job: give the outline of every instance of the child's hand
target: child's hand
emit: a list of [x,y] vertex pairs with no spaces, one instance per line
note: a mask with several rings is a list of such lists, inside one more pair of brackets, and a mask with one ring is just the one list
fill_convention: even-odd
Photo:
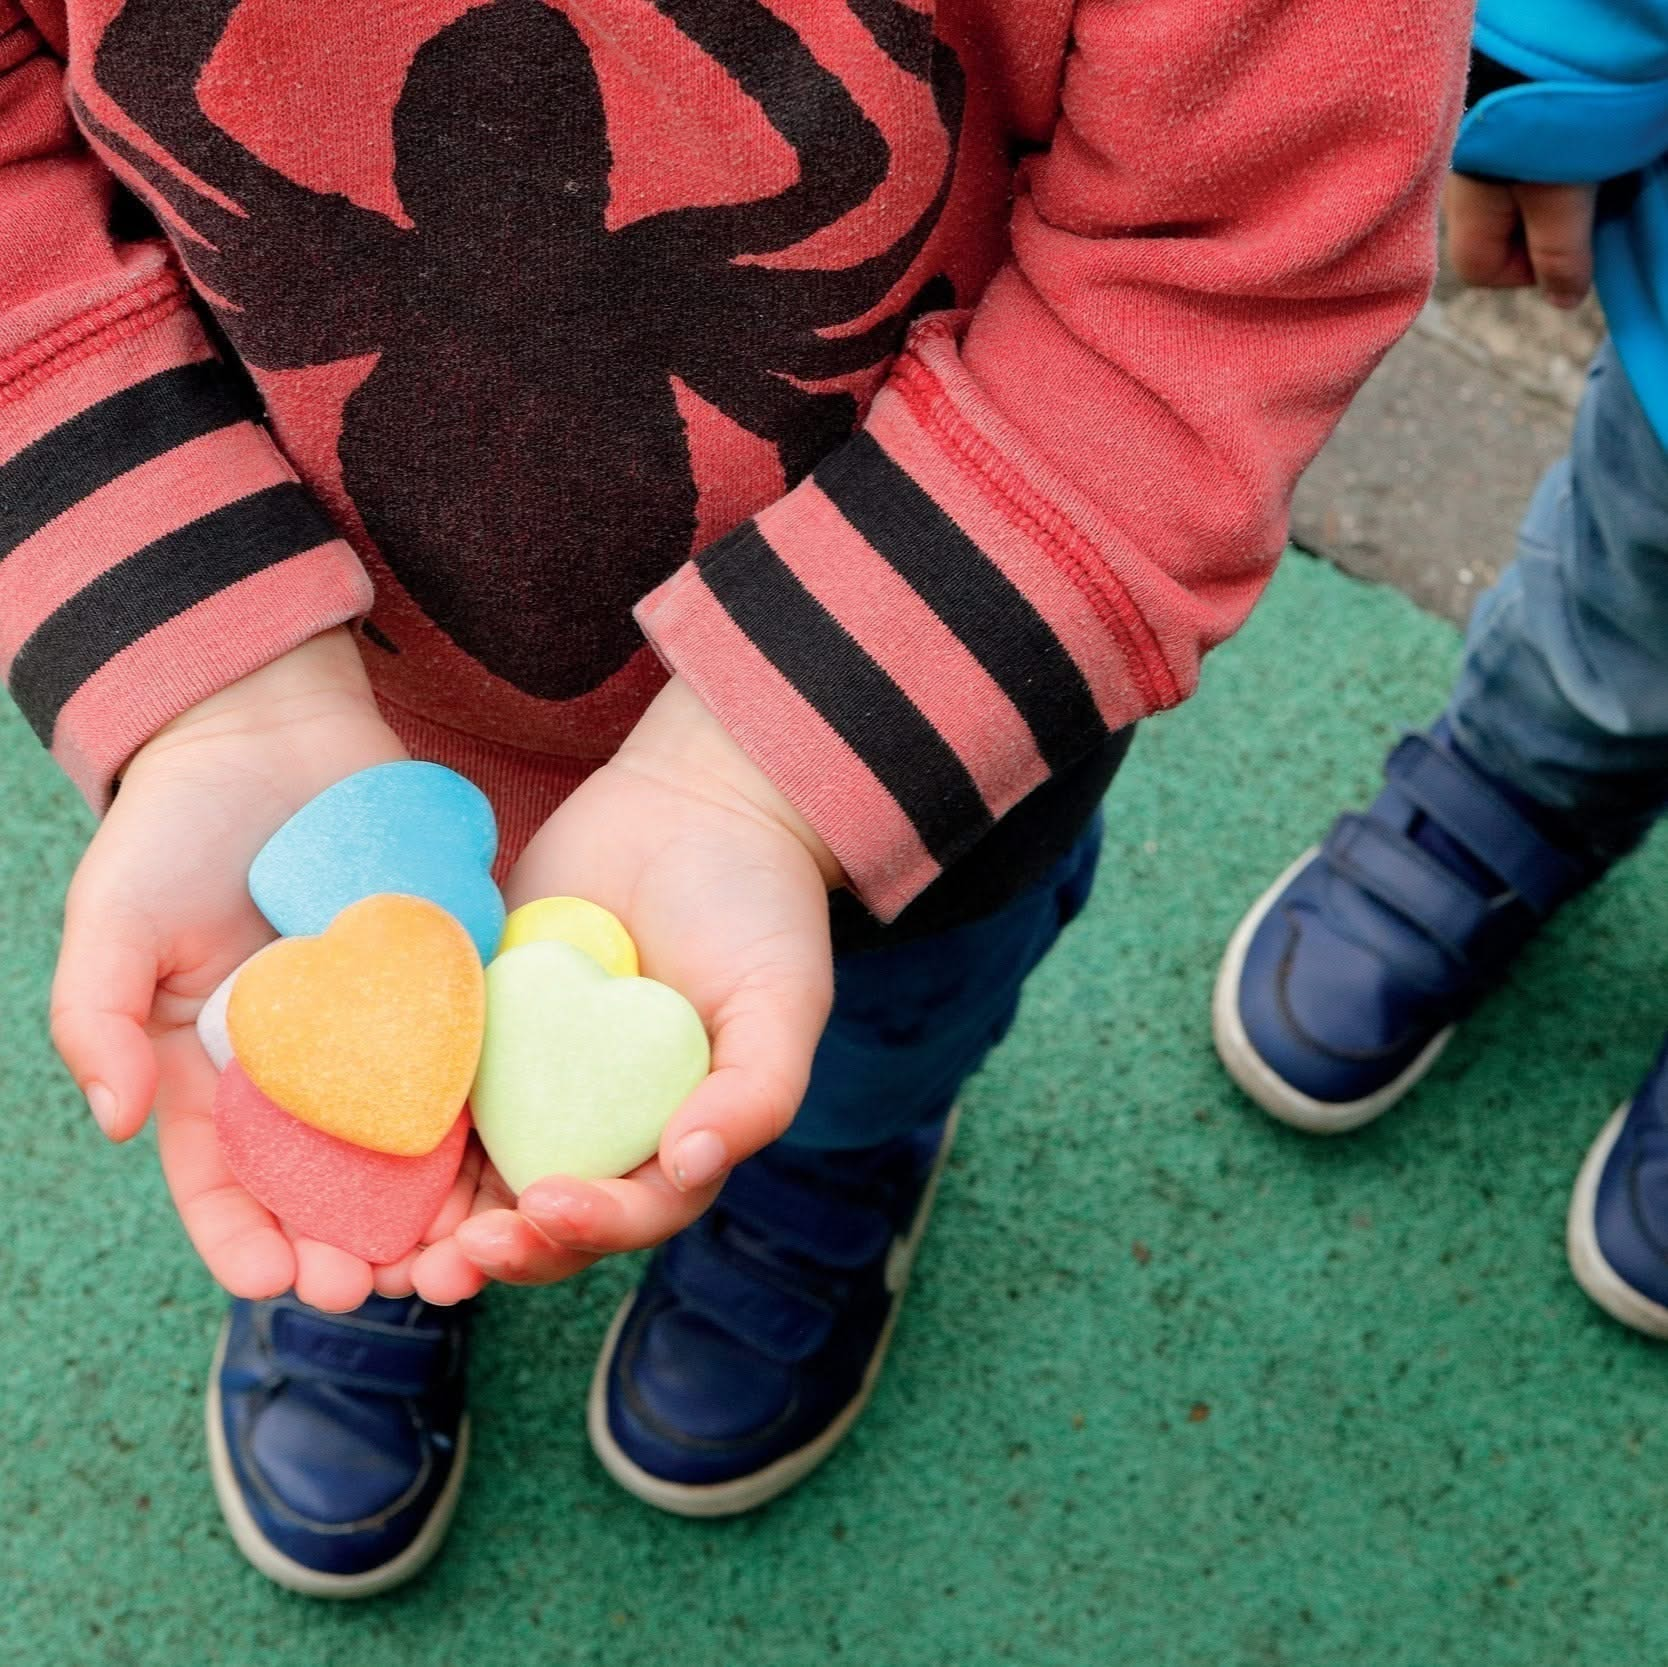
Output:
[[1550,304],[1567,310],[1578,306],[1591,286],[1593,269],[1592,238],[1596,199],[1596,186],[1489,181],[1454,173],[1448,180],[1444,203],[1450,257],[1459,276],[1471,285],[1487,288],[1540,287]]
[[311,1241],[292,1242],[271,1215],[236,1183],[221,1157],[210,1117],[216,1076],[194,1033],[198,1009],[223,978],[274,935],[248,897],[247,869],[262,844],[294,811],[331,783],[359,769],[406,756],[376,710],[353,640],[344,629],[326,633],[183,714],[137,753],[71,884],[52,1004],[52,1037],[105,1133],[115,1142],[131,1138],[155,1104],[161,1162],[186,1231],[212,1274],[233,1294],[267,1297],[294,1286],[302,1299],[327,1308],[355,1307],[371,1290],[371,1269],[358,1259]]
[[511,907],[548,895],[577,895],[601,904],[621,917],[638,945],[644,973],[680,990],[700,1012],[713,1042],[713,1072],[686,1100],[663,1135],[659,1154],[624,1180],[588,1183],[553,1177],[533,1183],[516,1202],[489,1168],[473,1213],[449,1242],[432,1247],[415,1265],[416,1288],[434,1301],[470,1294],[483,1274],[511,1282],[542,1283],[564,1278],[601,1254],[656,1244],[689,1224],[711,1201],[728,1169],[785,1131],[802,1096],[833,993],[827,893],[841,873],[824,845],[683,684],[675,679],[652,704],[620,752],[564,803],[529,846],[506,887]]

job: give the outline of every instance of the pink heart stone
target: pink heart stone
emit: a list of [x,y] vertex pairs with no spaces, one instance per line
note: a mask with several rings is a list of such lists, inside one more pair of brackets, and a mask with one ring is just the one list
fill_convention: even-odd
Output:
[[234,1060],[221,1075],[214,1105],[214,1123],[219,1146],[237,1180],[293,1232],[327,1243],[378,1265],[396,1261],[415,1246],[440,1209],[460,1168],[471,1120],[465,1108],[435,1150],[413,1158],[364,1148],[313,1128],[288,1114],[260,1091]]

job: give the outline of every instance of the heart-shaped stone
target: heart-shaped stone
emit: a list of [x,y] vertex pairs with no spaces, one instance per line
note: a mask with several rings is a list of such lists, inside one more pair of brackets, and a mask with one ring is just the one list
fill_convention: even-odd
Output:
[[473,784],[441,765],[400,761],[361,770],[318,794],[274,833],[252,863],[248,887],[257,906],[280,935],[296,936],[320,934],[345,907],[372,895],[392,893],[428,898],[463,922],[484,962],[495,953],[505,920],[502,898],[489,873],[498,842],[491,804]]
[[484,1016],[484,983],[482,966],[467,933],[450,913],[423,898],[379,895],[347,907],[320,936],[285,939],[268,947],[242,969],[232,988],[227,1025],[235,1058],[258,1088],[288,1113],[330,1135],[375,1150],[413,1158],[431,1152],[444,1138],[464,1104],[480,1053]]
[[220,1149],[236,1179],[294,1233],[323,1241],[375,1264],[394,1262],[415,1246],[440,1209],[461,1166],[469,1123],[467,1113],[458,1115],[440,1145],[423,1157],[399,1157],[347,1143],[295,1119],[263,1095],[234,1060],[221,1077],[214,1104],[214,1125]]
[[583,898],[560,896],[536,900],[514,910],[506,920],[499,953],[535,941],[561,941],[585,952],[611,975],[625,977],[638,975],[639,963],[636,948],[624,925],[608,910]]
[[488,1022],[470,1102],[477,1132],[504,1181],[517,1192],[547,1174],[595,1180],[623,1175],[653,1155],[671,1115],[708,1072],[709,1041],[698,1014],[677,990],[643,977],[613,978],[583,952],[556,941],[535,941],[502,953],[486,971]]
[[224,1072],[234,1057],[227,1021],[231,992],[242,971],[267,949],[274,946],[269,944],[242,963],[217,986],[199,1011],[196,1026],[198,1038],[216,1070]]

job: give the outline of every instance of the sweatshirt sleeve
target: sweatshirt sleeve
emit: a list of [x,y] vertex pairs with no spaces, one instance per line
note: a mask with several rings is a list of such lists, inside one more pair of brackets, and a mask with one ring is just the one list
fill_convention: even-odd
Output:
[[1625,0],[1481,0],[1476,21],[1472,100],[1461,126],[1455,154],[1455,167],[1470,174],[1543,183],[1595,184],[1643,169],[1668,152],[1668,6]]
[[369,583],[355,554],[335,533],[263,428],[247,383],[216,356],[165,239],[123,236],[117,184],[84,144],[65,107],[63,66],[20,5],[0,0],[0,671],[25,718],[97,810],[107,803],[113,780],[139,745],[193,703],[370,605]]
[[1462,100],[1469,13],[1453,0],[1086,0],[1077,8],[1052,144],[1018,172],[1009,258],[970,314],[932,314],[917,324],[859,432],[781,499],[706,550],[639,605],[649,639],[827,842],[870,911],[888,920],[1025,796],[1130,722],[1183,700],[1196,686],[1201,656],[1242,622],[1282,552],[1292,488],[1362,381],[1425,300],[1434,271],[1436,202]]

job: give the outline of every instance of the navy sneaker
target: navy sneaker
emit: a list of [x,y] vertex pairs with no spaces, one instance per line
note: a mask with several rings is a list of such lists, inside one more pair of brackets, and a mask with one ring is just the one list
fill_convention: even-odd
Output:
[[281,1586],[315,1597],[352,1598],[384,1591],[415,1575],[439,1549],[455,1507],[468,1455],[468,1421],[465,1406],[467,1310],[434,1308],[417,1299],[372,1298],[351,1314],[328,1315],[287,1297],[261,1302],[233,1301],[216,1350],[207,1397],[207,1436],[216,1494],[237,1545],[254,1566]]
[[777,1144],[737,1167],[709,1213],[657,1251],[637,1292],[622,1305],[604,1344],[591,1389],[588,1422],[592,1446],[613,1478],[640,1499],[675,1514],[712,1518],[752,1509],[794,1486],[827,1457],[853,1424],[875,1387],[955,1128],[955,1112],[939,1124],[882,1146],[853,1152],[811,1152]]
[[1552,814],[1484,775],[1451,744],[1440,725],[1432,735],[1409,735],[1388,755],[1384,789],[1365,815],[1341,816],[1322,846],[1301,856],[1252,907],[1228,943],[1213,995],[1213,1032],[1218,1054],[1238,1085],[1272,1116],[1313,1133],[1336,1133],[1361,1126],[1394,1105],[1429,1071],[1460,1020],[1497,982],[1543,921],[1602,871],[1602,860],[1552,836]]
[[1668,1048],[1666,1044],[1634,1097],[1611,1117],[1589,1150],[1573,1190],[1567,1224],[1567,1247],[1571,1268],[1579,1284],[1593,1300],[1620,1322],[1655,1337],[1668,1338]]

